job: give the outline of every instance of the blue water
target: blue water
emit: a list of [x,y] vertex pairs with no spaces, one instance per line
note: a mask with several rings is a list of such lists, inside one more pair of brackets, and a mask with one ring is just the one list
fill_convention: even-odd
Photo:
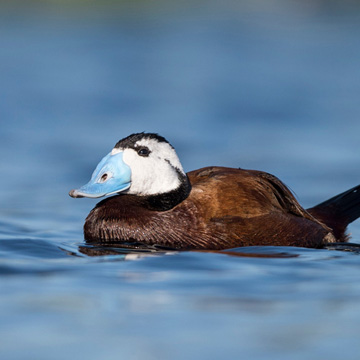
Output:
[[[7,359],[196,359],[358,359],[360,322],[360,260],[358,252],[293,248],[250,248],[234,250],[235,254],[192,252],[166,254],[120,253],[105,254],[84,244],[82,233],[84,218],[96,202],[89,199],[74,200],[67,195],[68,191],[87,182],[96,164],[120,138],[139,131],[159,132],[174,145],[186,171],[209,165],[221,165],[265,170],[278,176],[293,190],[306,208],[360,183],[359,151],[360,115],[360,9],[349,2],[274,1],[213,1],[176,4],[131,2],[120,5],[92,6],[90,1],[67,7],[60,2],[40,2],[33,6],[2,4],[0,8],[0,144],[1,162],[0,191],[0,359]],[[360,243],[360,225],[360,221],[351,224],[352,242]],[[239,251],[258,254],[281,254],[273,258],[234,256]]]

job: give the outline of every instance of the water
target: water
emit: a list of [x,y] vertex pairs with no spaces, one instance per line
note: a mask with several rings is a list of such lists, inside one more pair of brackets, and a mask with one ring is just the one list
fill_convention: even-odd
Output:
[[[223,357],[253,359],[357,359],[360,349],[357,335],[359,331],[360,265],[358,252],[293,248],[256,248],[236,249],[233,254],[190,252],[168,254],[114,253],[105,254],[83,245],[82,228],[85,216],[95,204],[94,200],[68,198],[67,191],[85,183],[97,163],[119,139],[133,132],[152,131],[165,136],[176,148],[186,170],[215,165],[261,169],[275,174],[293,189],[302,205],[308,207],[360,183],[358,144],[360,106],[359,101],[360,85],[359,8],[347,3],[260,1],[235,3],[210,1],[172,5],[156,2],[152,7],[142,3],[93,7],[88,3],[67,7],[59,1],[30,7],[1,4],[0,27],[0,144],[2,170],[0,180],[0,357],[6,359],[60,359],[77,357],[91,359],[218,359]],[[360,242],[360,222],[350,225],[353,242]],[[236,256],[236,252],[263,254],[283,254],[273,258]]]

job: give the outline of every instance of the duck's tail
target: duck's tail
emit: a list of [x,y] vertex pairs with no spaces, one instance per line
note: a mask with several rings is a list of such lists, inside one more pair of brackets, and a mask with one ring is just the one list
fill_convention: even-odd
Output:
[[360,185],[355,187],[338,195],[307,210],[310,214],[332,229],[335,237],[339,242],[347,241],[349,237],[345,234],[347,225],[360,217]]

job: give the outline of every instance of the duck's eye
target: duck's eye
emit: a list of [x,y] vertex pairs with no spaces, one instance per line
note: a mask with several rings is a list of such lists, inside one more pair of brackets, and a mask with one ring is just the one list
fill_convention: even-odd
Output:
[[149,155],[150,154],[150,150],[148,148],[144,147],[142,149],[141,147],[138,151],[138,155],[145,157]]

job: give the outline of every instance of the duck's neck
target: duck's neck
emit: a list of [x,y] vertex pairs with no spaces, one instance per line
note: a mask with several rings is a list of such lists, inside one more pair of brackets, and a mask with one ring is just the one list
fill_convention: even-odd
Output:
[[147,208],[152,210],[161,211],[165,211],[171,209],[183,201],[189,196],[191,189],[191,185],[189,180],[186,174],[178,174],[181,181],[179,186],[175,189],[171,191],[165,193],[153,195],[149,195],[144,197],[145,203]]

